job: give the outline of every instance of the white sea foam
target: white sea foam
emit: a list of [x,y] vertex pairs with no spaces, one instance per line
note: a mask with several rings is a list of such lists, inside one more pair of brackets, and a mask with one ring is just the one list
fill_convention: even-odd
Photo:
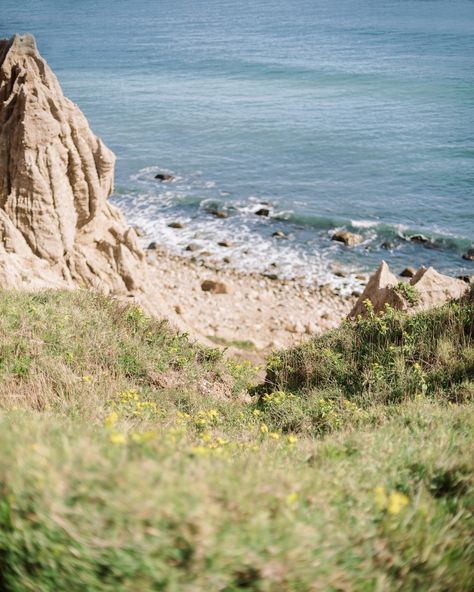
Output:
[[351,225],[355,228],[371,228],[376,227],[379,223],[375,221],[367,220],[351,220]]

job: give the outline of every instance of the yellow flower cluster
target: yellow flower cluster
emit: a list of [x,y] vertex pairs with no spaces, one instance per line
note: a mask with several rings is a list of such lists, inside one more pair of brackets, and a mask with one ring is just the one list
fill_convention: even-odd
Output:
[[201,430],[206,428],[212,425],[216,425],[220,420],[220,416],[219,412],[215,409],[204,411],[199,411],[194,418],[194,423],[197,428]]
[[116,425],[120,419],[128,419],[136,417],[149,417],[158,414],[159,410],[156,403],[142,400],[140,393],[136,389],[131,389],[118,393],[115,399],[112,403],[113,411],[104,419],[104,427],[110,432],[109,437],[112,444],[119,445],[125,445],[129,440],[136,443],[141,443],[146,442],[155,437],[156,433],[151,431],[141,432],[132,432],[129,436],[117,430]]
[[378,510],[387,512],[388,514],[395,515],[399,514],[410,502],[409,498],[404,494],[397,491],[387,492],[384,487],[377,487],[374,491],[374,498],[375,504]]
[[212,436],[207,432],[201,435],[201,442],[199,445],[191,447],[191,454],[198,456],[205,456],[211,454],[221,455],[226,454],[230,451],[231,445],[229,441],[219,437],[212,439]]
[[143,432],[135,432],[130,435],[132,441],[139,444],[143,443],[148,442],[155,438],[157,434],[153,431],[147,431]]
[[110,440],[113,444],[120,445],[126,444],[127,440],[127,436],[123,434],[118,432],[112,432],[110,435]]
[[280,405],[289,399],[294,399],[297,397],[292,393],[287,393],[284,391],[275,391],[275,392],[264,394],[263,399],[264,403],[269,404]]
[[112,405],[119,413],[122,417],[144,417],[155,416],[160,412],[156,402],[143,400],[139,392],[133,388],[119,393]]

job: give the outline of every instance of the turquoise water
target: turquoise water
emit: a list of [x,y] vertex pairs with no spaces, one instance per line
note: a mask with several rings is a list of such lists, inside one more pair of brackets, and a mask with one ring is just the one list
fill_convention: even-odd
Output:
[[[82,108],[92,127],[117,154],[115,200],[133,221],[148,231],[147,241],[156,240],[181,251],[192,241],[210,253],[211,258],[229,257],[232,265],[267,271],[271,268],[283,275],[327,279],[335,262],[353,272],[372,269],[383,256],[397,270],[407,265],[431,265],[454,274],[474,273],[474,264],[460,257],[474,241],[474,2],[466,0],[265,0],[59,1],[1,0],[0,35],[5,38],[15,32],[33,32],[41,52],[57,74],[66,94]],[[334,228],[347,228],[363,234],[364,242],[350,250],[329,240]],[[162,184],[152,178],[159,171],[172,172],[176,181]],[[264,203],[270,203],[271,214],[267,219],[253,214]],[[217,220],[208,210],[214,207],[226,210],[230,217]],[[409,236],[421,233],[431,240],[423,244],[409,242]],[[167,228],[167,224],[180,219],[186,226],[181,230]],[[288,241],[270,236],[277,230],[288,234]],[[234,242],[231,248],[218,247],[217,242],[225,239]]]

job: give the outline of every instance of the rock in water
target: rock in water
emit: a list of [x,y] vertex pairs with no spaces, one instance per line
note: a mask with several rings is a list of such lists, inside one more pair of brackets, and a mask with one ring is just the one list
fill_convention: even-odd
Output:
[[165,173],[158,173],[154,178],[156,179],[164,182],[168,181],[172,181],[176,178],[173,175]]
[[43,58],[39,55],[34,38],[30,35],[16,35],[9,40],[0,40],[0,288],[76,287],[82,285],[109,293],[121,294],[141,290],[147,268],[144,254],[137,244],[136,232],[127,226],[119,210],[106,202],[113,189],[115,155],[91,132],[86,119],[78,107],[65,97],[55,76]]
[[340,230],[333,233],[330,240],[343,243],[347,246],[351,247],[356,245],[362,242],[363,238],[361,235],[349,232],[349,231]]
[[463,259],[470,261],[474,261],[474,248],[471,248],[463,254]]

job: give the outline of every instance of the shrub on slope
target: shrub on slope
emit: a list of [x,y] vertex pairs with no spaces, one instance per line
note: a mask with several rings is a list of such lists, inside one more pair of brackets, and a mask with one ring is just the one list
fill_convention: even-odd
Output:
[[307,394],[316,391],[333,391],[359,403],[388,403],[399,402],[418,394],[441,397],[454,401],[470,397],[473,393],[474,367],[474,288],[463,300],[411,316],[388,308],[384,315],[376,315],[370,311],[368,318],[359,318],[356,322],[347,321],[338,329],[291,349],[275,353],[269,362],[266,381],[268,390],[283,389]]

